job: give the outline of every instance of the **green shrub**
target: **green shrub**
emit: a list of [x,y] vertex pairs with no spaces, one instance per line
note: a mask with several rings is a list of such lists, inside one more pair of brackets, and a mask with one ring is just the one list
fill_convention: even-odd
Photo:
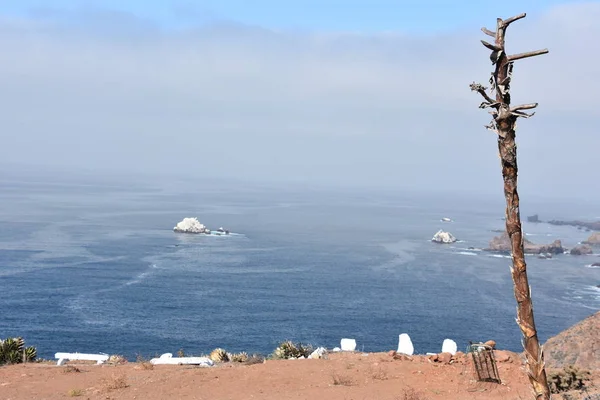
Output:
[[37,356],[37,351],[35,347],[25,347],[24,338],[18,337],[16,338],[8,338],[4,340],[0,340],[0,365],[7,364],[15,364],[34,361]]

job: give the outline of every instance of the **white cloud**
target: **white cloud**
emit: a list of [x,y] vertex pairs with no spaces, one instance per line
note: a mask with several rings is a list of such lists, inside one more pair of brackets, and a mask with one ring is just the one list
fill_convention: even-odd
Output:
[[[486,49],[478,42],[486,37],[480,32],[451,32],[433,37],[417,37],[388,33],[370,35],[314,32],[283,32],[232,24],[211,25],[181,32],[167,32],[126,14],[90,13],[78,16],[76,25],[58,17],[0,21],[0,105],[5,116],[0,124],[1,156],[7,162],[29,158],[35,162],[95,168],[129,168],[148,171],[192,169],[202,175],[265,179],[302,179],[327,182],[425,187],[430,186],[465,187],[498,188],[500,177],[494,137],[482,127],[490,118],[476,107],[481,100],[467,88],[473,80],[485,83],[492,69]],[[600,142],[595,126],[599,114],[593,97],[600,88],[595,74],[597,57],[590,46],[600,39],[600,30],[594,22],[600,17],[599,3],[555,7],[538,18],[529,17],[510,26],[507,40],[509,51],[519,52],[548,47],[551,54],[519,62],[515,67],[513,102],[540,102],[537,116],[518,125],[522,181],[531,191],[556,190],[556,181],[568,181],[574,190],[589,190],[588,180],[596,177],[588,169]],[[225,160],[223,168],[202,166]],[[471,178],[455,182],[457,173]],[[481,21],[491,29],[494,21]]]

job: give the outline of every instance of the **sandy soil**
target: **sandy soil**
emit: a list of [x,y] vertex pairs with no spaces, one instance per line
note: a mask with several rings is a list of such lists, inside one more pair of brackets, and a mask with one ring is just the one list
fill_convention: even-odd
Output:
[[[153,366],[147,363],[128,363],[121,365],[91,365],[73,364],[59,367],[48,363],[34,363],[0,367],[0,400],[60,399],[75,397],[86,399],[148,399],[199,399],[265,399],[269,400],[300,399],[355,400],[420,400],[433,399],[456,400],[470,399],[503,400],[532,399],[528,380],[517,354],[510,353],[510,359],[497,363],[503,384],[475,383],[473,367],[464,356],[450,364],[433,362],[424,356],[415,356],[411,360],[395,358],[385,353],[338,353],[329,355],[329,359],[303,360],[270,360],[260,364],[248,365],[226,363],[210,368],[183,366]],[[594,381],[598,383],[599,371],[594,372]]]

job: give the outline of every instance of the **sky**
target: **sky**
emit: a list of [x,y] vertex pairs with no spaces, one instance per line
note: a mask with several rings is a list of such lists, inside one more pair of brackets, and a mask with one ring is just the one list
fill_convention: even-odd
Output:
[[599,55],[592,48],[600,39],[600,2],[538,1],[503,1],[501,7],[490,2],[359,0],[152,1],[0,0],[0,174],[18,168],[56,168],[110,173],[168,175],[339,186],[455,190],[501,193],[502,186],[496,136],[484,128],[492,117],[478,107],[482,99],[468,89],[473,80],[486,84],[492,70],[488,51],[480,43],[482,25],[493,30],[496,18],[527,12],[528,17],[511,25],[506,36],[509,54],[548,47],[550,54],[516,62],[512,90],[513,104],[540,102],[535,117],[519,121],[517,132],[521,192],[545,196],[600,197],[597,168],[593,168],[600,142],[597,122],[600,114],[594,101],[600,87],[596,74]]

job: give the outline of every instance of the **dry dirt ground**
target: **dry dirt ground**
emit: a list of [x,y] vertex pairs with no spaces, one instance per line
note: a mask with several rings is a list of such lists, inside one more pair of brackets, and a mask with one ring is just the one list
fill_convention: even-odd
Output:
[[[473,367],[465,356],[449,364],[432,361],[425,356],[416,356],[411,359],[397,359],[385,353],[331,353],[327,359],[303,360],[269,360],[261,364],[249,365],[227,363],[208,368],[185,366],[153,366],[148,363],[128,363],[121,365],[98,365],[73,364],[59,367],[49,363],[34,363],[0,367],[0,400],[63,399],[73,397],[84,399],[137,399],[144,400],[209,399],[213,400],[246,399],[282,400],[287,399],[364,400],[428,400],[441,399],[448,400],[481,399],[491,400],[532,399],[529,384],[518,354],[504,352],[504,360],[498,364],[502,384],[475,382]],[[594,371],[594,382],[599,382],[600,371]],[[592,382],[591,391],[597,393]],[[572,399],[586,397],[578,395]]]

